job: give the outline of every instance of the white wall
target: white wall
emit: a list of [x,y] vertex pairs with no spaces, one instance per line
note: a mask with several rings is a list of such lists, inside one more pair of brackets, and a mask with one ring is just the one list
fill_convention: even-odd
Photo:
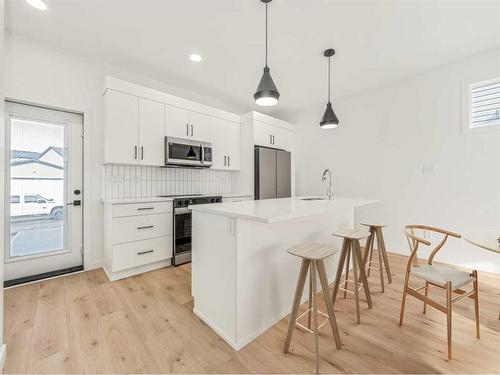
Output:
[[91,257],[85,261],[87,267],[100,266],[103,254],[103,206],[101,202],[101,167],[103,159],[103,126],[102,87],[105,75],[109,75],[212,106],[230,111],[234,109],[212,98],[199,97],[196,93],[186,91],[148,78],[146,74],[135,74],[124,71],[120,68],[89,60],[15,34],[7,33],[5,47],[5,97],[58,108],[84,112],[86,132],[86,140],[90,140],[91,148],[86,150],[85,163],[90,166],[91,174],[90,178],[91,184],[90,191],[83,192],[90,198],[91,234]]
[[[340,127],[334,130],[321,130],[317,124],[324,110],[324,104],[297,114],[294,121],[297,127],[297,172],[297,189],[299,194],[324,193],[325,186],[319,181],[324,168],[332,168],[334,177],[334,192],[340,196],[376,197],[381,199],[379,215],[388,225],[385,231],[388,249],[409,255],[408,246],[402,233],[404,225],[412,223],[429,224],[461,232],[468,229],[491,228],[500,229],[500,129],[469,134],[461,134],[462,108],[462,83],[470,81],[479,81],[500,76],[500,50],[487,52],[423,74],[396,81],[390,84],[334,101],[334,106],[340,119]],[[444,249],[437,259],[482,270],[500,273],[500,256],[476,248],[462,240],[449,240],[449,247]],[[423,175],[422,166],[435,166],[436,175]]]

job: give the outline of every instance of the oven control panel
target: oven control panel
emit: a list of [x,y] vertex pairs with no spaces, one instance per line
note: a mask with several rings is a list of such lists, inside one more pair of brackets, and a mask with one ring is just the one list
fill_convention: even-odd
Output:
[[187,207],[190,205],[203,204],[217,203],[221,203],[222,201],[222,197],[220,196],[203,196],[201,197],[186,197],[178,198],[174,199],[174,208]]

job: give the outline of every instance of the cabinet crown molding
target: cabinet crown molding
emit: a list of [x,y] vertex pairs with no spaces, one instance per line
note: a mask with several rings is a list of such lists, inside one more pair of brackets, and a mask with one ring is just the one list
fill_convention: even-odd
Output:
[[276,126],[284,128],[288,130],[295,131],[295,125],[285,121],[276,118],[256,111],[251,111],[241,116],[241,123],[243,124],[249,122],[255,121],[259,121],[265,123],[269,125]]
[[240,123],[240,116],[230,112],[222,110],[173,95],[157,90],[146,87],[110,76],[106,76],[104,80],[103,89],[103,94],[104,96],[107,90],[112,90],[140,97],[165,104],[204,114],[212,117],[216,117],[230,121]]

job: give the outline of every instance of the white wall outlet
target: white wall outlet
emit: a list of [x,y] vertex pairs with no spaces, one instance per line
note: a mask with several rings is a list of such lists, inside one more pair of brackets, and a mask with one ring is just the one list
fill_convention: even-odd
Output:
[[423,165],[422,168],[422,174],[425,175],[436,175],[436,167],[433,165]]

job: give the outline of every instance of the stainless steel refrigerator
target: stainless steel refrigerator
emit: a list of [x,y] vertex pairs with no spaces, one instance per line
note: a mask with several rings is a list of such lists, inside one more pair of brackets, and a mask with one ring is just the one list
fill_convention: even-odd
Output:
[[269,148],[265,147],[255,146],[255,164],[254,189],[255,199],[266,199],[291,197],[291,153],[286,151]]

